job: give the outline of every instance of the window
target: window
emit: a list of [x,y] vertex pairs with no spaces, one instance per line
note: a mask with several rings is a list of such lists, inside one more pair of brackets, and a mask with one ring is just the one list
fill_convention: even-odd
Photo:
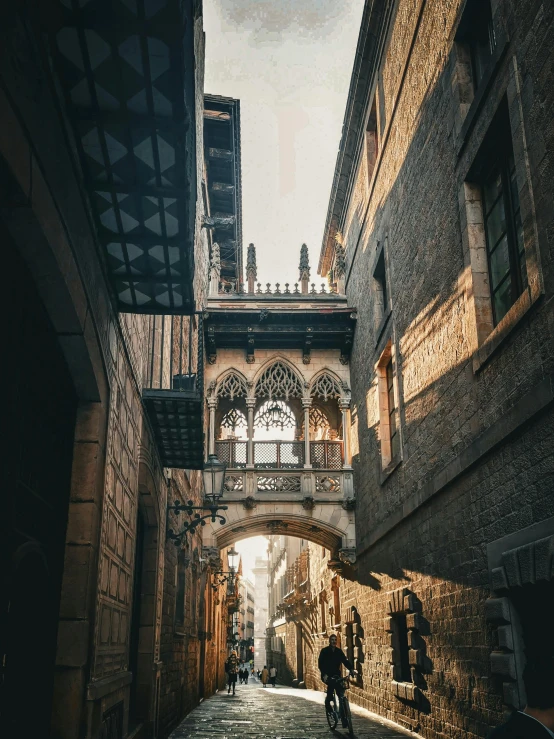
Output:
[[393,647],[395,651],[395,655],[396,679],[401,682],[412,682],[412,678],[409,655],[408,632],[406,614],[396,613],[392,615],[393,637]]
[[371,182],[379,150],[379,141],[377,125],[376,99],[374,98],[366,129],[366,156],[368,176],[368,182]]
[[389,341],[377,365],[380,427],[380,437],[382,469],[384,470],[390,465],[400,461],[400,441],[398,415],[398,409],[396,399],[394,362],[391,342]]
[[493,314],[495,325],[501,320],[523,291],[527,284],[522,225],[513,151],[508,139],[504,152],[498,152],[483,183],[483,206]]
[[377,333],[381,325],[388,312],[389,306],[389,296],[387,286],[387,279],[385,257],[385,249],[381,248],[373,274],[374,281],[373,284],[375,296],[375,329]]
[[482,147],[480,175],[483,215],[488,265],[491,302],[494,326],[499,323],[527,286],[527,279],[522,222],[514,157],[507,107],[504,103]]
[[327,597],[325,591],[322,591],[319,596],[320,606],[321,629],[321,633],[325,633],[327,629],[326,618]]
[[496,47],[496,42],[490,0],[470,0],[464,13],[457,36],[460,41],[465,44],[469,52],[471,67],[471,73],[474,91],[478,89],[482,82],[490,65],[492,57]]
[[386,366],[387,395],[389,420],[389,429],[392,459],[396,459],[399,451],[399,442],[397,424],[397,410],[395,405],[394,392],[393,361],[391,357]]

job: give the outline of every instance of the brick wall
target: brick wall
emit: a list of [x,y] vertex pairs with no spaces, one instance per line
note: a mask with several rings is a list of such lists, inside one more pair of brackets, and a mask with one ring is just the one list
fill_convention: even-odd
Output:
[[[341,611],[355,606],[360,622],[361,682],[350,691],[355,702],[431,737],[456,734],[481,738],[503,716],[501,676],[491,675],[492,626],[486,622],[485,601],[491,595],[487,545],[505,536],[554,516],[552,433],[553,314],[552,225],[552,132],[544,117],[554,100],[545,77],[552,64],[553,10],[538,2],[497,0],[492,3],[498,53],[487,89],[473,102],[465,96],[455,31],[464,3],[458,2],[402,0],[393,8],[385,52],[367,81],[354,80],[351,96],[360,85],[372,99],[372,85],[379,88],[381,147],[373,178],[369,182],[362,148],[351,172],[345,203],[336,220],[346,244],[348,301],[359,313],[351,364],[357,539],[356,575],[341,583]],[[471,255],[476,220],[463,189],[501,101],[507,98],[530,286],[499,326],[484,328],[478,271]],[[400,416],[401,453],[398,466],[382,471],[376,365],[389,339],[395,357],[395,390]],[[404,590],[415,597],[420,628],[408,630],[413,643],[413,678],[420,695],[394,681],[393,637],[385,619]],[[391,313],[379,322],[379,297],[372,276],[381,248],[386,256]],[[352,136],[362,143],[365,120],[350,122]],[[313,571],[312,598],[329,582]],[[310,551],[323,567],[320,551],[311,546]]]

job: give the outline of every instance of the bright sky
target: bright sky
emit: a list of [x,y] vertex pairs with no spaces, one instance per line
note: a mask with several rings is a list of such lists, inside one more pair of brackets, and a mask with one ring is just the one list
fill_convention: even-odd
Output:
[[262,536],[257,536],[237,542],[235,546],[237,552],[241,554],[243,569],[243,576],[249,578],[254,585],[254,576],[251,571],[255,564],[256,557],[267,557],[267,550],[268,540]]
[[237,98],[241,100],[241,120],[244,252],[251,241],[257,246],[258,278],[259,282],[297,282],[300,245],[307,242],[310,252],[311,279],[319,285],[322,281],[316,272],[364,0],[204,0],[204,26],[206,33],[206,92]]

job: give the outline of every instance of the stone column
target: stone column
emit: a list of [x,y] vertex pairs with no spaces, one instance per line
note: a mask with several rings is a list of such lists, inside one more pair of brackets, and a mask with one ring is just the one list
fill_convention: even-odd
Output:
[[344,461],[343,465],[343,469],[351,469],[350,439],[350,428],[351,424],[350,415],[350,405],[351,399],[348,397],[339,399],[339,404],[342,414],[343,440]]
[[307,398],[303,397],[302,400],[302,404],[304,411],[304,434],[305,456],[304,468],[308,469],[312,468],[310,456],[310,447],[309,424],[309,412],[312,405],[312,397]]
[[256,402],[256,397],[246,397],[247,413],[247,420],[248,424],[247,433],[247,462],[246,467],[249,469],[254,469],[254,414]]
[[208,451],[208,455],[215,454],[215,414],[218,403],[218,399],[216,395],[215,397],[209,397],[207,400],[209,411],[209,434]]

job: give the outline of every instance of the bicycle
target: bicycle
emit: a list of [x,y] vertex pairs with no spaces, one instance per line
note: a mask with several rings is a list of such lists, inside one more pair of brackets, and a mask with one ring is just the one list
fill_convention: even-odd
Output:
[[[346,690],[348,686],[348,677],[335,676],[328,679],[334,682],[334,691],[332,701],[332,711],[326,711],[327,720],[331,730],[335,729],[340,718],[343,728],[348,728],[348,733],[350,737],[354,736],[351,712],[348,699],[346,695]],[[336,696],[338,700],[339,705],[337,710]]]

